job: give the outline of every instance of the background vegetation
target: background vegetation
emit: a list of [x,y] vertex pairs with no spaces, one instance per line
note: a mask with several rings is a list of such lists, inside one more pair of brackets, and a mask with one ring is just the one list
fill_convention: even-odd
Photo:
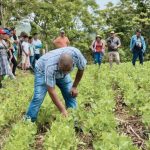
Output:
[[[150,0],[122,0],[116,5],[111,4],[113,3],[108,3],[106,8],[104,10],[100,10],[98,4],[93,0],[5,0],[1,0],[0,5],[1,17],[0,21],[2,26],[15,26],[20,21],[24,18],[28,18],[31,20],[32,32],[40,32],[43,42],[48,44],[48,49],[54,48],[51,41],[56,37],[61,29],[65,30],[71,42],[71,45],[75,46],[81,49],[86,56],[91,58],[91,51],[89,50],[89,46],[94,38],[96,34],[101,34],[105,40],[109,35],[110,30],[114,30],[121,39],[122,43],[122,47],[120,51],[122,61],[127,61],[131,59],[131,54],[129,50],[129,44],[131,36],[134,34],[136,29],[138,28],[142,29],[142,33],[146,40],[148,46],[150,42],[150,37],[149,39],[150,31],[150,26],[149,28],[150,20]],[[145,58],[148,59],[150,58],[149,48],[147,48],[147,53]]]

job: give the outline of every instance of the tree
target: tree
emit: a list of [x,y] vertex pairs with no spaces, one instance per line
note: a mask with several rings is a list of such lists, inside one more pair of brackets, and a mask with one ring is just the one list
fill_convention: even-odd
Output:
[[94,36],[92,35],[101,34],[106,39],[110,30],[115,30],[117,34],[121,39],[122,43],[122,47],[120,52],[124,61],[129,60],[131,54],[129,50],[129,44],[131,36],[132,36],[137,28],[141,28],[143,32],[144,37],[147,39],[147,43],[150,43],[149,37],[150,31],[149,25],[150,23],[150,0],[121,0],[117,5],[113,5],[113,3],[108,3],[106,9],[100,10],[98,6],[95,1],[91,0],[20,0],[11,0],[11,4],[9,0],[0,0],[0,4],[1,18],[3,26],[15,26],[18,22],[24,18],[28,18],[31,22],[32,28],[32,33],[37,32],[41,33],[41,37],[44,43],[48,43],[49,49],[53,49],[52,41],[59,33],[61,29],[65,30],[71,42],[71,45],[75,46],[81,49],[88,56],[90,56],[90,52],[89,47]]

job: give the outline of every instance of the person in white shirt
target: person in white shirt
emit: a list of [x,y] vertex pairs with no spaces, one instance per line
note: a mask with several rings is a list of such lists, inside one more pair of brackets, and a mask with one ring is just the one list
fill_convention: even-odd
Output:
[[30,58],[30,63],[32,70],[34,68],[34,64],[35,60],[34,56],[35,54],[35,46],[33,44],[33,40],[32,36],[29,36],[29,42],[28,40],[29,44]]
[[33,40],[32,44],[35,46],[35,61],[39,59],[40,57],[40,52],[42,47],[42,43],[41,40],[38,39],[38,33],[34,33],[33,37],[34,35]]
[[23,49],[22,54],[22,70],[26,71],[27,67],[31,66],[30,65],[29,58],[30,54],[29,49],[28,37],[26,34],[24,37],[24,40],[22,44],[22,51]]

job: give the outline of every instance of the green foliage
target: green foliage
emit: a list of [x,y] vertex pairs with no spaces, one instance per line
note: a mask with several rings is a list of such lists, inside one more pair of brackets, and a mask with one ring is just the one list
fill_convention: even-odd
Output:
[[36,133],[36,128],[35,124],[34,124],[30,122],[20,122],[16,124],[13,127],[8,139],[7,140],[6,144],[4,148],[4,150],[25,150],[30,149],[30,147],[34,142],[34,137]]
[[[83,134],[86,135],[92,134],[92,143],[93,149],[100,150],[136,150],[137,148],[133,146],[130,138],[126,135],[117,132],[118,123],[115,118],[115,108],[116,104],[114,86],[115,84],[120,92],[121,91],[126,104],[132,112],[128,113],[135,113],[141,115],[142,122],[144,123],[147,130],[149,130],[150,118],[149,120],[150,112],[150,106],[149,102],[150,98],[150,79],[149,81],[150,72],[149,68],[150,62],[146,62],[143,66],[137,65],[135,69],[131,63],[125,63],[113,66],[112,70],[109,70],[109,64],[102,65],[100,69],[95,65],[88,65],[81,83],[78,88],[79,92],[78,103],[78,107],[75,111],[69,110],[69,118],[63,118],[48,96],[46,98],[40,110],[37,122],[36,121],[37,126],[33,123],[20,121],[27,108],[33,92],[33,76],[29,74],[25,76],[22,72],[18,72],[17,80],[13,81],[9,80],[2,81],[6,87],[0,90],[0,100],[1,104],[0,109],[0,131],[3,131],[4,127],[10,126],[10,132],[9,136],[5,141],[4,150],[20,150],[34,149],[33,146],[35,143],[34,139],[37,132],[37,127],[47,125],[49,125],[48,130],[44,138],[43,148],[46,150],[64,149],[73,150],[77,149],[79,144],[82,144],[86,150],[88,144],[77,136],[74,127],[74,121],[78,121],[78,126],[83,129]],[[150,146],[150,141],[146,142],[148,150]],[[73,78],[76,74],[72,74]],[[57,90],[60,96],[60,91]]]
[[112,130],[111,132],[103,132],[101,138],[93,143],[94,147],[94,149],[99,150],[138,150],[134,145],[133,147],[132,141],[130,139],[123,135],[120,135]]
[[149,26],[150,22],[150,10],[149,12],[150,4],[150,0],[144,1],[134,0],[122,0],[116,5],[111,4],[113,3],[108,3],[107,7],[101,11],[95,1],[91,0],[86,1],[84,0],[25,0],[27,1],[12,0],[11,4],[9,0],[6,0],[2,2],[3,13],[2,16],[2,21],[5,26],[14,26],[21,20],[25,18],[31,19],[32,33],[37,32],[41,33],[41,37],[44,44],[48,44],[48,49],[50,50],[54,48],[52,41],[54,38],[58,36],[60,29],[64,29],[71,42],[71,45],[75,46],[85,53],[88,59],[91,59],[89,47],[96,34],[101,34],[105,40],[108,37],[111,30],[115,30],[117,34],[121,39],[122,47],[120,50],[121,56],[122,61],[129,61],[131,57],[131,54],[129,50],[129,45],[131,37],[135,32],[137,28],[141,28],[147,44],[147,50],[145,59],[150,59],[149,46],[148,46],[150,42],[149,38],[150,30]]
[[61,116],[57,116],[57,120],[53,123],[52,122],[51,130],[48,132],[47,133],[44,144],[44,149],[47,150],[51,150],[55,149],[62,150],[75,150],[77,149],[77,145],[78,141],[75,135],[74,128],[74,122],[71,118],[71,121],[70,118],[66,119]]
[[[150,97],[150,90],[149,88],[150,84],[149,77],[150,73],[148,69],[149,65],[149,63],[145,63],[145,66],[139,66],[136,68],[130,68],[133,67],[129,64],[123,67],[123,64],[118,67],[119,68],[115,70],[115,73],[113,77],[112,75],[113,82],[115,82],[120,88],[123,93],[125,102],[131,109],[132,110],[138,112],[139,115],[143,115],[142,119],[144,124],[148,125],[150,122],[150,120],[148,116],[150,115],[149,103]],[[121,68],[121,72],[120,70]]]
[[[1,90],[0,99],[1,103],[0,108],[0,130],[6,125],[8,125],[16,121],[22,117],[22,112],[23,114],[26,110],[29,100],[31,100],[32,96],[32,92],[33,90],[31,84],[33,79],[31,75],[27,75],[29,76],[24,77],[25,82],[21,79],[12,81],[8,80],[8,83],[5,83],[7,88],[2,91]],[[28,90],[28,87],[32,89]],[[20,75],[22,75],[21,73]]]

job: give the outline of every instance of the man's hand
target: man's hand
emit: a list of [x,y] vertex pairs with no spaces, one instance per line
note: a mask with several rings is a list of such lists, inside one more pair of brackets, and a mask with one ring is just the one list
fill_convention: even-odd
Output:
[[118,49],[118,46],[115,46],[114,49]]
[[65,107],[62,103],[58,97],[54,87],[49,87],[48,85],[48,92],[53,102],[57,107],[64,117],[67,117],[68,115],[67,111]]
[[10,56],[9,61],[11,64],[12,57],[11,58]]
[[78,92],[77,88],[73,87],[72,87],[70,92],[71,92],[72,97],[77,97],[78,93]]
[[64,110],[61,112],[64,117],[68,117],[68,113],[67,110]]

